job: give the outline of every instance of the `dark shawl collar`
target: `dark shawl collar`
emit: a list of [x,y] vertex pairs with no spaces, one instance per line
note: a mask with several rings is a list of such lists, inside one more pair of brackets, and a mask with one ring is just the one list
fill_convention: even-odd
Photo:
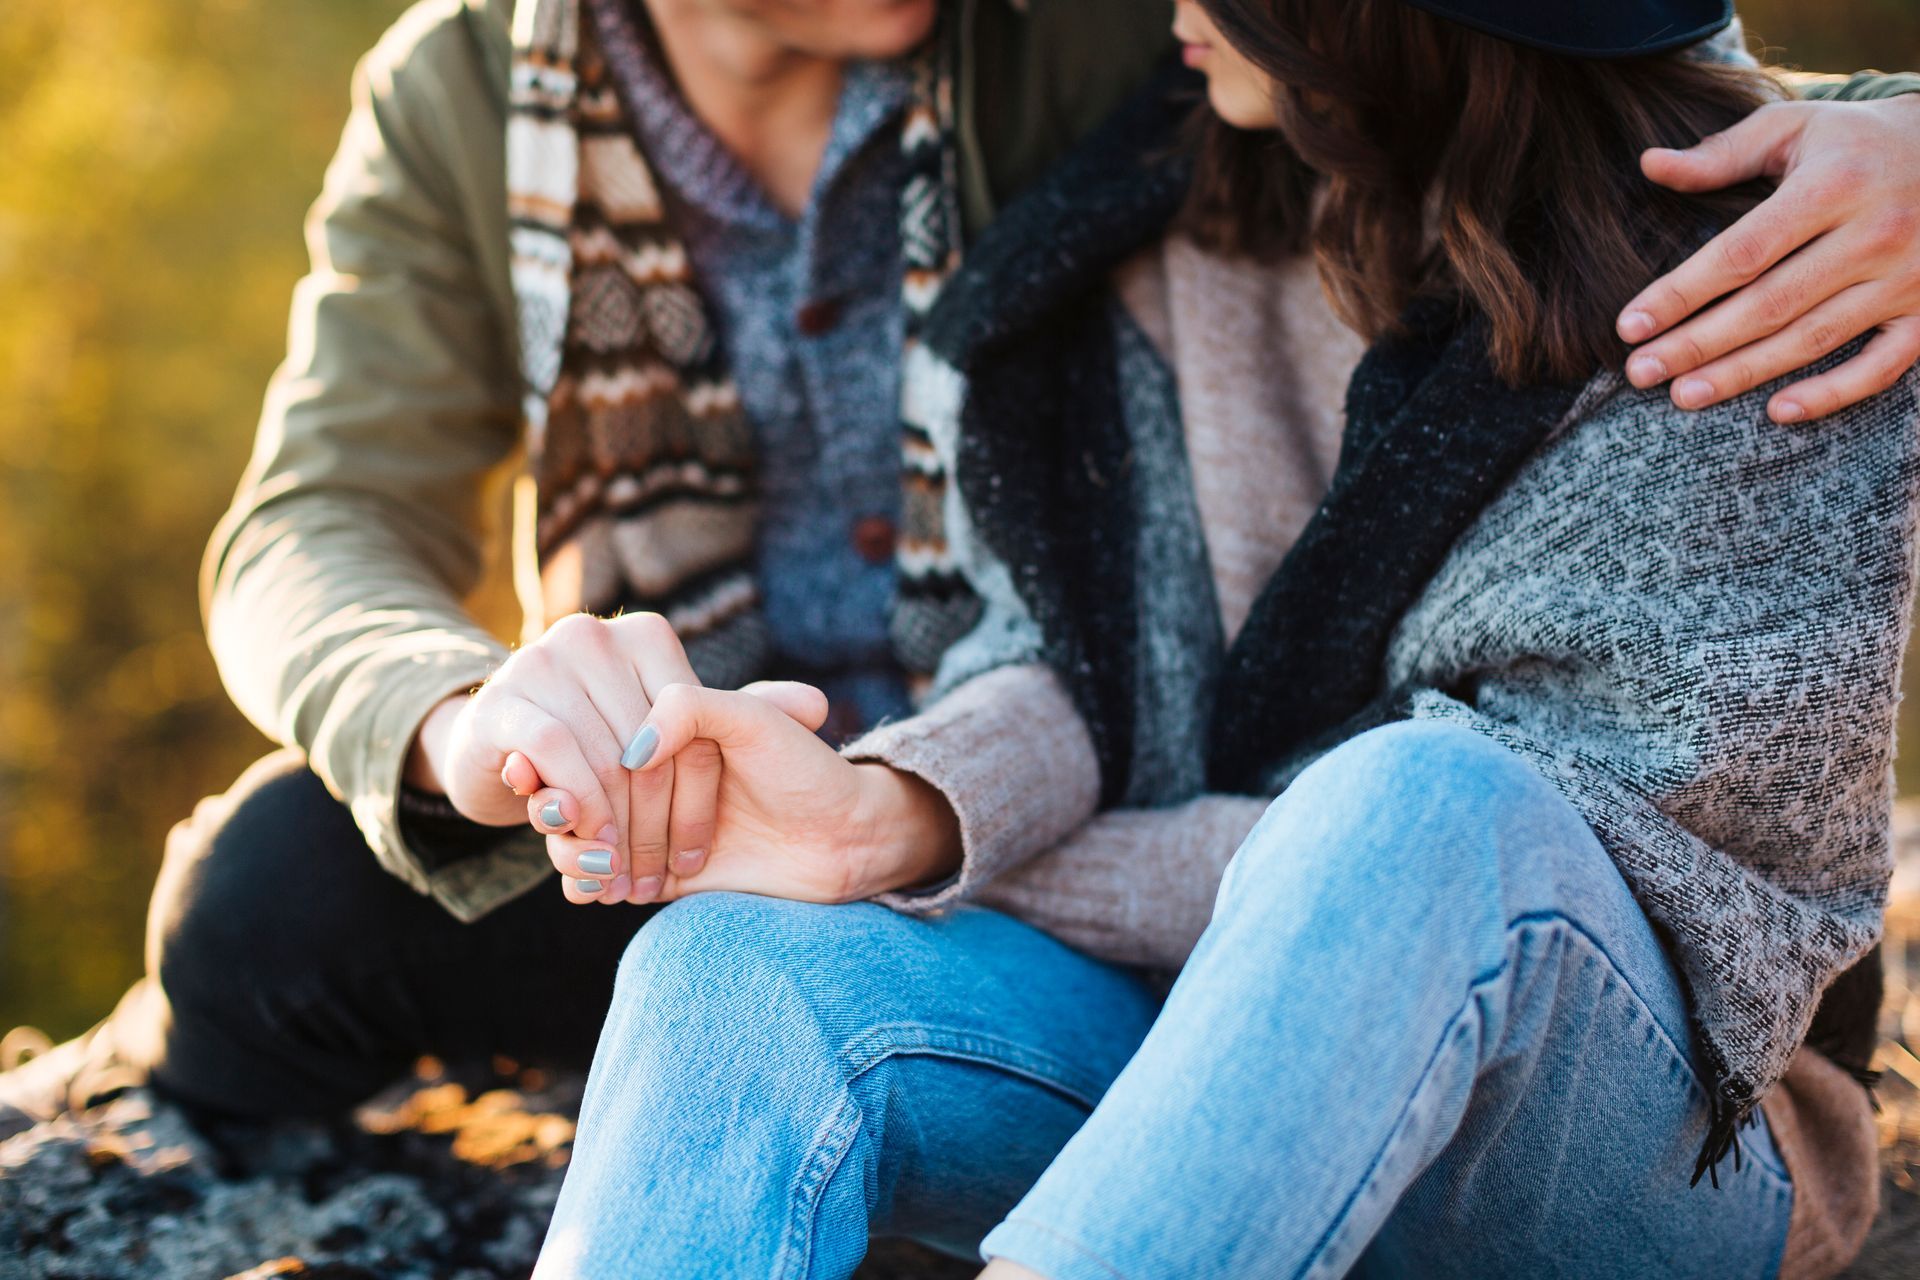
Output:
[[[1124,480],[1132,463],[1114,357],[1108,275],[1124,258],[1163,235],[1184,197],[1187,170],[1174,156],[1188,79],[1167,75],[1141,95],[1043,184],[1005,212],[968,258],[927,323],[928,345],[968,378],[958,474],[981,539],[1006,565],[1095,741],[1107,804],[1126,794],[1131,768],[1137,654],[1136,563],[1138,521]],[[1262,793],[1283,762],[1393,716],[1381,679],[1389,637],[1454,543],[1567,413],[1578,386],[1506,387],[1487,363],[1481,325],[1450,302],[1430,302],[1410,310],[1402,333],[1374,344],[1349,387],[1347,432],[1328,496],[1259,598],[1227,658],[1216,700],[1207,773],[1215,790]]]
[[1259,791],[1281,760],[1336,743],[1361,727],[1395,717],[1382,682],[1387,646],[1401,619],[1425,588],[1454,544],[1563,419],[1579,393],[1580,385],[1506,386],[1487,359],[1484,323],[1450,300],[1430,300],[1411,308],[1400,332],[1373,344],[1348,386],[1346,435],[1327,496],[1262,592],[1228,655],[1213,727],[1210,777],[1222,791]]

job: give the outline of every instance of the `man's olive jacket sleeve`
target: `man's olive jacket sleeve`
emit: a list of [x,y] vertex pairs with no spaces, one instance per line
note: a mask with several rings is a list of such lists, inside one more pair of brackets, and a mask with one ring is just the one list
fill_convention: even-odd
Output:
[[518,379],[506,254],[502,49],[466,6],[447,0],[413,9],[364,60],[355,77],[351,115],[307,229],[312,268],[294,294],[287,359],[270,386],[251,464],[209,548],[202,575],[202,602],[216,663],[235,703],[269,737],[304,749],[314,770],[350,810],[385,868],[468,919],[527,887],[546,867],[536,842],[442,867],[405,845],[396,797],[409,743],[431,706],[484,681],[506,652],[460,603],[481,576],[484,555],[496,549],[497,484],[519,447]]
[[[383,866],[463,919],[474,919],[552,874],[538,839],[522,827],[491,848],[451,861],[409,844],[399,821],[399,780],[413,735],[433,704],[482,682],[507,653],[461,606],[490,553],[499,553],[497,483],[513,469],[520,443],[519,383],[505,190],[505,112],[512,0],[421,0],[358,68],[350,119],[307,229],[313,268],[294,296],[288,358],[271,385],[251,465],[207,552],[201,594],[214,655],[234,701],[270,737],[305,750],[312,768],[350,809]],[[1130,0],[1117,16],[1104,0],[1033,0],[1020,6],[967,3],[961,71],[969,110],[958,140],[966,208],[983,216],[1122,98],[1167,46],[1166,14],[1149,0]],[[1104,18],[1106,47],[1095,58],[1084,43],[1093,14]]]

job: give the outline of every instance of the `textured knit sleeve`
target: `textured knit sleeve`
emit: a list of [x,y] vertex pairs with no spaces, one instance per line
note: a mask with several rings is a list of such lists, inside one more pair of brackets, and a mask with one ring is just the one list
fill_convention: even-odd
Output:
[[1675,951],[1728,1103],[1754,1101],[1784,1070],[1826,986],[1875,942],[1888,879],[1894,718],[1912,594],[1920,447],[1915,374],[1882,396],[1802,429],[1774,426],[1764,415],[1769,386],[1701,414],[1679,414],[1656,392],[1636,392],[1610,373],[1589,387],[1564,428],[1459,542],[1395,637],[1388,673],[1418,716],[1457,720],[1497,738],[1533,762],[1584,814]]
[[878,900],[905,913],[929,913],[968,899],[1004,911],[1095,957],[1136,967],[1178,969],[1205,929],[1225,867],[1270,803],[1244,796],[1207,795],[1167,808],[1114,810],[1094,816],[1099,789],[1092,743],[1055,674],[1040,665],[1001,668],[967,682],[922,714],[872,732],[845,750],[855,760],[884,763],[920,777],[942,790],[960,820],[963,866],[949,881],[922,891],[888,894]]
[[898,910],[922,914],[951,906],[1063,839],[1092,816],[1099,798],[1098,765],[1092,742],[1067,693],[1051,669],[1037,663],[1001,667],[964,682],[920,714],[872,731],[844,749],[854,761],[882,763],[925,780],[945,795],[960,822],[962,867],[948,882],[923,891],[888,894],[879,900]]
[[[243,712],[270,738],[300,747],[330,790],[347,803],[382,866],[469,919],[525,886],[539,862],[522,858],[506,871],[474,863],[441,870],[403,840],[397,804],[401,773],[414,733],[433,704],[483,682],[506,650],[462,609],[461,598],[477,582],[499,492],[493,481],[518,446],[517,378],[504,293],[505,203],[497,99],[459,3],[439,0],[414,8],[366,59],[356,75],[351,115],[307,230],[312,268],[294,295],[288,355],[269,390],[251,465],[207,552],[201,593],[212,647],[227,688]],[[498,248],[488,251],[474,231],[497,220]]]

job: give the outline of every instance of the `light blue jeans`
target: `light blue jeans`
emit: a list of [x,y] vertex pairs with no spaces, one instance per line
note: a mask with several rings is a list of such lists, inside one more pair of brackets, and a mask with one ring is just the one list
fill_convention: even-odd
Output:
[[1709,1120],[1680,984],[1648,923],[1579,814],[1520,759],[1462,728],[1400,724],[1356,738],[1309,769],[1271,808],[1230,865],[1209,931],[1163,1005],[1140,976],[1086,959],[1012,919],[978,909],[917,921],[872,905],[819,907],[738,895],[702,895],[666,909],[630,946],[591,1078],[574,1155],[536,1276],[847,1277],[874,1234],[909,1236],[955,1253],[1005,1257],[1058,1280],[1297,1276],[1770,1276],[1778,1269],[1792,1187],[1763,1122],[1742,1133],[1743,1159],[1720,1166],[1718,1187],[1688,1181]]

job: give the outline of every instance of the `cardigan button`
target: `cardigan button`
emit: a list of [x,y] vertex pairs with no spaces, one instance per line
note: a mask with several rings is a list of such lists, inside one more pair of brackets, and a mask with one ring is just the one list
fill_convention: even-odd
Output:
[[820,337],[832,331],[840,322],[842,311],[841,303],[831,298],[810,301],[798,307],[794,319],[796,328],[801,335],[808,337]]
[[880,565],[889,561],[895,554],[898,538],[897,528],[893,521],[883,516],[868,516],[856,522],[852,532],[852,543],[857,553],[869,564]]

